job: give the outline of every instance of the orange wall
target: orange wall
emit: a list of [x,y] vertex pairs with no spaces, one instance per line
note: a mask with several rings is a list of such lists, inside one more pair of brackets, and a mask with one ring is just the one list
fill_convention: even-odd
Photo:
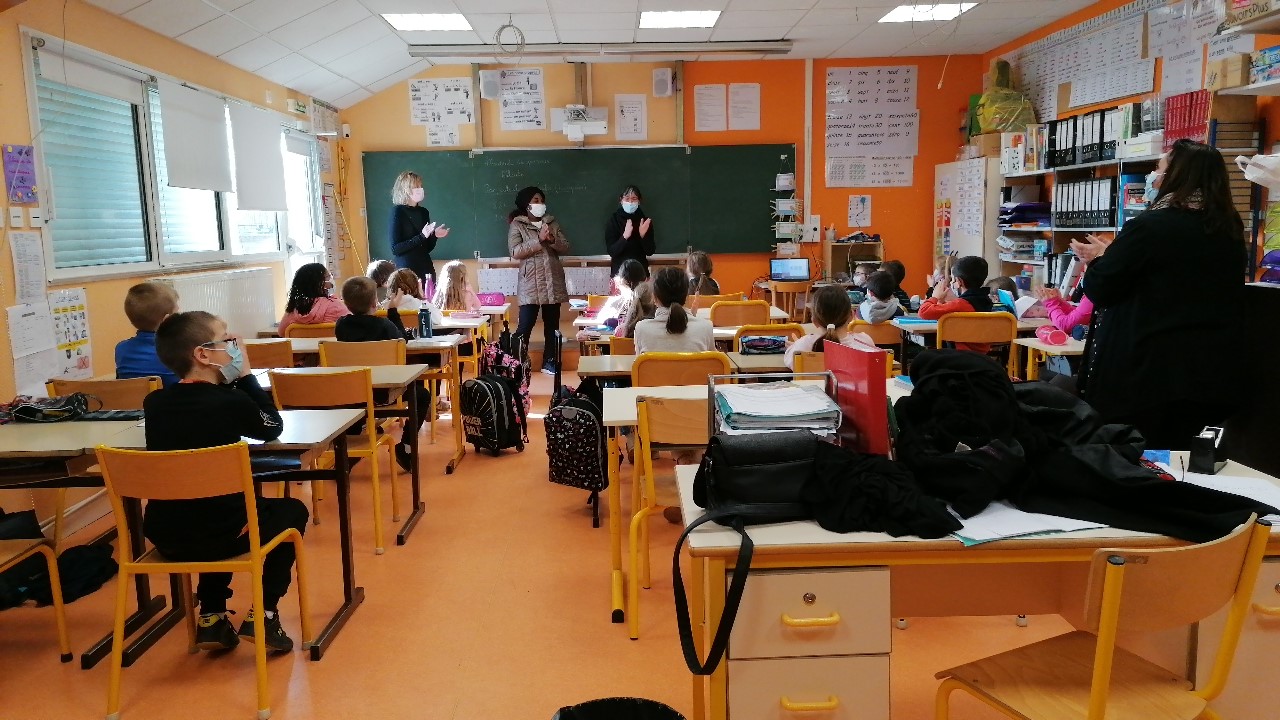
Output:
[[[884,240],[884,258],[901,260],[908,270],[904,288],[910,294],[922,294],[926,291],[923,278],[933,267],[932,213],[935,165],[953,161],[962,142],[960,117],[967,107],[970,95],[981,91],[981,65],[978,56],[951,56],[943,78],[944,57],[907,57],[827,60],[814,63],[813,115],[820,128],[825,128],[825,77],[828,68],[891,65],[918,65],[917,107],[920,111],[919,152],[915,159],[913,186],[901,188],[826,188],[825,183],[824,130],[816,128],[814,134],[813,206],[825,225],[835,223],[838,235],[847,234],[848,197],[855,194],[872,196],[872,227],[868,232],[879,233]],[[943,79],[941,91],[936,88]]]
[[[265,106],[265,95],[269,90],[275,98],[271,107],[283,111],[286,99],[305,97],[79,0],[45,0],[30,0],[17,7],[0,13],[0,86],[6,91],[0,108],[0,137],[6,142],[29,143],[33,133],[28,110],[20,27],[25,27],[72,42],[150,69]],[[141,278],[136,276],[101,280],[79,280],[50,287],[85,287],[87,293],[95,375],[114,373],[114,344],[135,333],[121,311],[125,290]],[[0,247],[0,304],[6,307],[14,304],[13,271],[9,249]],[[0,350],[0,399],[7,400],[15,394],[11,355],[7,345]],[[277,297],[285,297],[282,263],[275,263],[277,283]],[[151,270],[144,276],[158,276],[165,271]]]

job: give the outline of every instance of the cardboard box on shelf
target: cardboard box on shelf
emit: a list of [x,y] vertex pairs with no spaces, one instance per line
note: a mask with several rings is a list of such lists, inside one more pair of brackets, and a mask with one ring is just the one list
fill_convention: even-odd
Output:
[[1243,86],[1249,84],[1252,68],[1249,54],[1236,54],[1227,57],[1212,61],[1207,64],[1205,74],[1205,89],[1212,90],[1219,90]]
[[1275,63],[1261,66],[1256,65],[1252,66],[1249,75],[1249,84],[1255,84],[1265,82],[1269,82],[1280,78],[1280,63]]
[[1001,143],[1002,133],[995,132],[977,135],[970,138],[969,144],[975,148],[976,157],[993,157],[998,158],[1001,154]]

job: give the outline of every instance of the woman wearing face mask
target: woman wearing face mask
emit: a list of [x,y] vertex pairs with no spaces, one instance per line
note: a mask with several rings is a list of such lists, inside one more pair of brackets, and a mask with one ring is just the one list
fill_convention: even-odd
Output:
[[351,314],[341,300],[332,297],[333,282],[326,267],[319,263],[309,263],[299,268],[295,274],[289,294],[285,313],[278,326],[278,334],[284,337],[289,326],[295,323],[312,324],[334,322],[339,318]]
[[409,268],[424,279],[430,277],[434,284],[435,272],[431,254],[435,247],[438,239],[446,237],[450,231],[444,225],[431,222],[428,210],[420,205],[425,197],[421,176],[413,172],[407,171],[401,173],[394,182],[392,192],[394,205],[390,225],[391,246],[397,268]]
[[611,258],[611,274],[616,276],[622,263],[628,259],[634,259],[648,271],[648,256],[655,253],[655,234],[651,220],[640,207],[642,197],[639,187],[628,184],[619,197],[620,206],[607,221],[605,231],[605,246]]
[[1098,411],[1105,422],[1137,426],[1152,449],[1185,449],[1204,426],[1222,424],[1234,412],[1243,395],[1235,360],[1220,349],[1237,345],[1243,331],[1240,320],[1246,252],[1242,219],[1233,203],[1226,166],[1219,151],[1202,143],[1179,139],[1160,162],[1154,181],[1158,193],[1148,209],[1126,223],[1112,242],[1093,235],[1070,244],[1075,255],[1088,263],[1082,283],[1095,309],[1078,383],[1084,399]]
[[554,346],[554,333],[558,329],[561,305],[568,300],[564,271],[559,256],[569,251],[569,244],[555,218],[548,214],[544,193],[538,187],[527,187],[517,192],[514,209],[509,213],[508,245],[510,257],[522,261],[516,290],[520,307],[517,333],[525,340],[526,347],[540,310],[544,327],[544,373],[554,374],[556,370],[552,353]]

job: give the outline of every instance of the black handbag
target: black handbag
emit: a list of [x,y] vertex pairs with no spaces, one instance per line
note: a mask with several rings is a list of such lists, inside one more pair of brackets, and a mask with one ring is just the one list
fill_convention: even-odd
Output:
[[[695,675],[711,675],[723,657],[742,597],[755,545],[745,531],[745,525],[785,522],[810,519],[811,514],[801,500],[801,490],[812,475],[818,440],[813,433],[803,430],[743,435],[718,435],[711,438],[694,481],[694,502],[708,512],[688,526],[679,537],[673,556],[673,582],[677,621],[682,649],[687,666]],[[731,528],[741,536],[741,544],[726,597],[723,614],[715,633],[705,663],[699,659],[693,638],[688,603],[680,570],[680,552],[689,534],[702,524],[714,521]]]

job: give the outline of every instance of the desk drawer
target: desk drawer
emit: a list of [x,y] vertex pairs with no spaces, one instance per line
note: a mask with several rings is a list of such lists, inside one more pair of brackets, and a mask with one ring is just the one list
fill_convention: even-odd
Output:
[[728,671],[729,716],[731,720],[800,720],[804,718],[820,718],[824,720],[888,720],[890,716],[889,659],[888,655],[730,661]]
[[888,568],[854,568],[823,570],[786,570],[753,572],[749,577],[730,641],[730,656],[735,659],[875,654],[890,652],[890,584]]

